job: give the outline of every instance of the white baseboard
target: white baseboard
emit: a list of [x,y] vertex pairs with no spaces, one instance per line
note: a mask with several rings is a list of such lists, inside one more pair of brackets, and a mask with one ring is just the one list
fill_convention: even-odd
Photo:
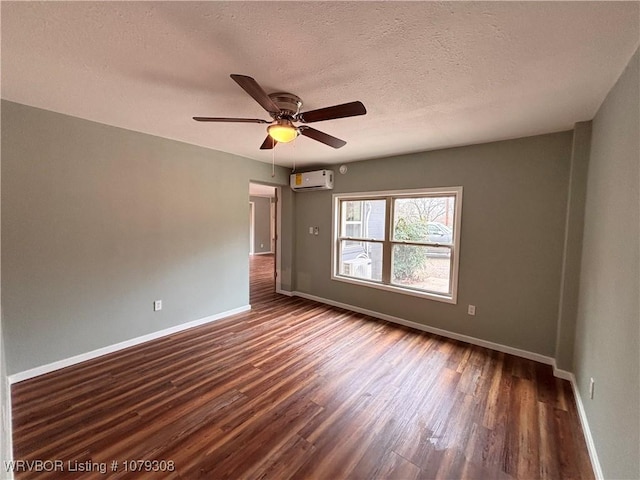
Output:
[[572,372],[566,370],[558,369],[555,362],[555,358],[553,364],[553,370],[554,376],[571,382],[574,377]]
[[483,347],[550,365],[555,365],[555,359],[547,356],[477,338],[426,325],[359,307],[319,297],[302,292],[294,291],[293,295],[363,314],[430,333],[475,345]]
[[276,288],[275,292],[279,294],[281,294],[290,297],[294,296],[294,293],[290,291],[286,291],[278,288]]
[[598,457],[593,437],[592,437],[586,414],[580,393],[578,389],[576,379],[574,374],[570,372],[567,372],[569,376],[568,380],[570,381],[576,402],[577,408],[589,455],[596,479],[599,480],[604,480],[604,476],[602,470]]
[[89,360],[133,346],[137,345],[169,335],[205,324],[247,311],[251,309],[251,305],[246,305],[241,307],[223,312],[162,330],[131,339],[55,362],[11,375],[8,377],[10,385],[28,379],[29,379]]

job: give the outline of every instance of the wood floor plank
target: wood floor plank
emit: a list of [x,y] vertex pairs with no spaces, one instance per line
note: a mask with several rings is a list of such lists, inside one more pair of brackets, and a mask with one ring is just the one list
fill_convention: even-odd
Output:
[[[489,478],[494,479],[569,478],[592,479],[593,475],[570,384],[553,376],[552,367],[303,299],[275,294],[273,279],[273,256],[251,257],[251,311],[165,337],[13,385],[14,458],[22,460],[55,460],[104,464],[108,471],[16,472],[16,479],[279,479],[364,479]],[[174,470],[150,472],[125,469],[123,461],[173,461]]]

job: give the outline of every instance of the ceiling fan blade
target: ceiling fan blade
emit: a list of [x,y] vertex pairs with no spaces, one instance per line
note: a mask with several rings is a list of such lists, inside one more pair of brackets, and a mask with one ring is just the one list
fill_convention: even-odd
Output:
[[299,127],[300,134],[313,139],[320,142],[337,149],[343,147],[347,143],[342,140],[310,127],[304,126]]
[[363,115],[367,113],[365,106],[359,101],[352,102],[319,109],[301,113],[298,117],[298,120],[304,123],[309,123],[333,119]]
[[276,114],[280,113],[280,109],[253,78],[248,76],[236,74],[231,74],[230,77],[268,112]]
[[268,134],[260,148],[262,150],[273,149],[278,142],[269,135]]
[[256,123],[267,124],[272,123],[266,120],[258,119],[236,118],[218,117],[193,117],[194,121],[205,122],[223,122],[246,123]]

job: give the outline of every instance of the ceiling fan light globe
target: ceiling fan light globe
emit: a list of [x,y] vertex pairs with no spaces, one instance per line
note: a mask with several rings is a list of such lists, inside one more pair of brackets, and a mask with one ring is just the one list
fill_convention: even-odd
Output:
[[298,135],[298,130],[289,122],[277,123],[270,125],[267,129],[269,135],[275,140],[280,143],[287,143],[293,141]]

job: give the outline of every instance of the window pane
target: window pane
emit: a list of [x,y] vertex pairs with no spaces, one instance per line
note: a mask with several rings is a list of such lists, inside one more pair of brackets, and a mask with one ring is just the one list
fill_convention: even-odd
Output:
[[345,220],[351,222],[356,221],[360,222],[362,219],[361,212],[362,214],[362,201],[343,201]]
[[429,197],[398,198],[394,200],[394,215],[393,240],[445,244],[452,244],[454,236],[453,230],[455,207],[455,197],[451,196],[427,196]]
[[382,244],[369,242],[358,242],[343,240],[341,243],[341,256],[339,266],[339,274],[351,277],[377,281],[381,281],[382,277]]
[[450,249],[445,247],[431,247],[411,245],[393,245],[392,252],[392,283],[394,284],[427,291],[447,294],[450,290],[450,282],[451,260]]
[[345,237],[353,237],[367,239],[383,240],[385,231],[385,217],[386,201],[383,199],[379,200],[341,200],[341,227],[340,236]]
[[351,237],[356,237],[361,238],[362,236],[362,224],[359,222],[355,224],[347,223],[345,226],[344,232],[344,236]]

